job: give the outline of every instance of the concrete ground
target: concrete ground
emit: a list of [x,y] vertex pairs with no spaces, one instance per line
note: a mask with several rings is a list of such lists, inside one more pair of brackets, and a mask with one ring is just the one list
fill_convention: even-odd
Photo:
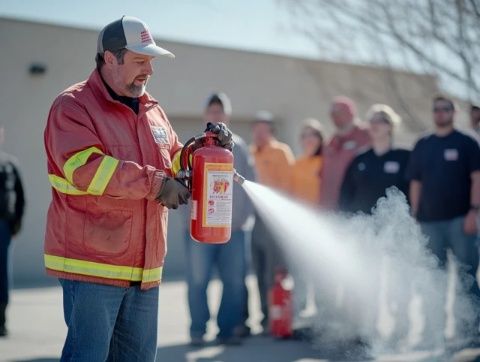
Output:
[[[224,347],[211,343],[203,348],[193,348],[189,346],[188,330],[189,320],[186,302],[186,286],[184,282],[164,282],[160,288],[159,317],[159,332],[157,362],[178,362],[286,362],[295,361],[299,362],[328,361],[323,351],[313,349],[308,343],[296,341],[277,341],[267,337],[254,336],[250,338],[241,346]],[[58,361],[66,331],[62,313],[62,297],[60,287],[45,287],[47,288],[19,289],[12,291],[11,305],[8,313],[10,334],[8,338],[0,339],[0,361],[33,362],[49,362]],[[396,361],[400,362],[417,361],[472,361],[480,354],[480,350],[467,350],[454,357],[442,358],[436,352],[418,352],[400,355],[386,355],[377,357],[377,361]],[[252,314],[251,323],[257,326],[259,321],[258,296],[252,292],[251,305]],[[210,300],[218,301],[221,288],[218,283],[212,283],[209,290]],[[217,331],[212,323],[209,327],[208,338],[212,341]],[[254,279],[249,279],[249,287],[253,291]],[[212,308],[216,309],[218,303],[213,303]]]

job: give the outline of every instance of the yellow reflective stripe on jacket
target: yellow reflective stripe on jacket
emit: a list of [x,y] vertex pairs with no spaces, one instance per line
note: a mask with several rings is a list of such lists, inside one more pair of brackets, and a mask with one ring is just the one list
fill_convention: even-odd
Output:
[[[59,177],[57,178],[64,181],[62,182],[70,187],[57,188],[52,184],[58,191],[63,192],[62,190],[70,191],[74,188],[74,192],[64,192],[64,193],[76,195],[82,195],[89,194],[98,196],[103,194],[119,162],[118,160],[110,156],[105,155],[101,150],[96,147],[90,147],[71,156],[65,163],[63,169],[66,180]],[[94,176],[88,187],[86,192],[78,190],[73,186],[73,174],[75,170],[84,165],[93,153],[104,155],[100,164],[98,167]],[[56,180],[58,184],[60,180]]]
[[104,156],[90,184],[87,190],[88,193],[94,195],[102,195],[104,192],[119,162],[118,160],[112,157],[108,156]]
[[76,188],[66,180],[65,179],[55,175],[49,173],[48,177],[51,184],[53,188],[62,193],[72,195],[86,195],[87,193]]
[[161,281],[163,267],[151,269],[145,269],[137,267],[121,266],[81,260],[62,257],[45,254],[44,257],[46,267],[52,270],[104,278],[111,279],[117,279],[131,281],[152,282]]
[[142,282],[153,282],[158,281],[162,279],[162,274],[163,270],[162,266],[157,268],[151,269],[144,269],[143,272],[142,278]]
[[75,154],[68,159],[65,163],[63,168],[64,174],[67,180],[73,185],[73,174],[76,169],[84,165],[92,154],[95,153],[103,155],[104,154],[101,150],[96,147],[91,147]]
[[181,155],[181,149],[175,153],[172,160],[172,164],[171,169],[174,176],[176,176],[179,171],[180,171],[181,167],[180,157]]

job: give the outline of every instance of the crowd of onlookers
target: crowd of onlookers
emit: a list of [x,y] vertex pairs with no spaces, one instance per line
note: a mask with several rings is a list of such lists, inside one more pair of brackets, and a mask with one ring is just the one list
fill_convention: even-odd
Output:
[[[432,101],[433,132],[421,136],[412,150],[395,148],[395,130],[401,122],[400,116],[387,104],[375,104],[370,107],[364,123],[360,122],[354,101],[343,96],[333,98],[330,109],[330,117],[335,129],[333,136],[326,140],[321,122],[313,118],[304,120],[299,137],[302,153],[296,160],[290,147],[275,137],[275,120],[268,111],[258,112],[252,124],[252,144],[249,148],[240,137],[236,136],[234,152],[236,170],[247,178],[277,190],[299,201],[324,210],[369,214],[388,187],[395,186],[407,196],[412,215],[418,222],[428,241],[427,247],[437,257],[440,267],[444,268],[447,261],[447,251],[451,250],[462,269],[475,278],[479,259],[477,243],[477,221],[480,208],[480,149],[474,135],[480,128],[480,108],[472,104],[470,112],[472,135],[456,130],[454,123],[456,109],[453,100],[445,96],[436,96]],[[190,335],[192,345],[203,345],[207,322],[210,318],[206,291],[215,268],[223,285],[222,298],[217,316],[219,342],[229,344],[238,344],[251,333],[248,323],[248,294],[245,282],[250,258],[257,281],[263,318],[261,322],[264,332],[268,334],[268,291],[272,286],[275,271],[283,262],[282,253],[272,233],[253,208],[241,187],[235,184],[232,232],[232,239],[225,245],[197,245],[187,236],[187,265],[188,297],[191,319]],[[231,114],[230,100],[224,93],[217,93],[208,98],[204,115],[206,121],[229,123]],[[305,287],[302,277],[297,275],[295,292],[296,311],[301,310],[306,304]],[[428,301],[433,307],[426,309],[425,324],[432,318],[443,319],[437,325],[445,326],[444,317],[428,313],[435,306],[445,307],[446,299]],[[465,287],[473,298],[480,298],[478,283],[471,283]],[[471,324],[475,326],[471,342],[475,345],[480,342],[478,331],[479,321],[477,317]],[[316,303],[323,303],[321,298],[316,298]],[[256,220],[252,228],[252,215]]]

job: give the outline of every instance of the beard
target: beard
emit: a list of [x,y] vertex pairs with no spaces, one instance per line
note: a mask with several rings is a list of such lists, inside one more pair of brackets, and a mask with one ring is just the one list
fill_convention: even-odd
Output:
[[139,85],[137,85],[133,82],[129,84],[128,83],[127,88],[132,97],[136,98],[141,96],[145,93],[146,89],[146,83]]
[[[129,83],[126,87],[131,96],[135,98],[141,97],[145,92],[146,90],[146,84],[148,83],[149,77],[147,76],[140,76],[136,78],[135,78],[133,82]],[[135,82],[139,80],[143,80],[144,81],[140,85],[136,85]]]

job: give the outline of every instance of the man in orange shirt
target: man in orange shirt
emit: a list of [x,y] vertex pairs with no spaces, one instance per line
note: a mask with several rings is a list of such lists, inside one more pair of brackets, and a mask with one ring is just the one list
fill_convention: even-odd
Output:
[[[252,131],[253,143],[251,150],[254,159],[258,182],[282,192],[288,192],[290,181],[290,168],[294,161],[294,156],[289,146],[276,140],[274,136],[273,117],[269,112],[258,112],[254,121]],[[262,323],[265,333],[268,322],[268,291],[273,283],[275,270],[283,265],[281,254],[275,241],[267,227],[257,213],[255,225],[252,231],[252,259],[254,268],[257,275],[257,281],[260,294],[261,308],[264,316]]]
[[353,159],[362,151],[370,147],[371,143],[370,137],[367,130],[361,128],[355,123],[356,117],[356,108],[354,102],[349,98],[342,96],[334,97],[331,108],[330,113],[331,118],[337,130],[335,134],[325,148],[324,153],[324,162],[322,174],[322,181],[320,187],[320,203],[323,208],[334,210],[338,207],[340,188],[347,168]]

